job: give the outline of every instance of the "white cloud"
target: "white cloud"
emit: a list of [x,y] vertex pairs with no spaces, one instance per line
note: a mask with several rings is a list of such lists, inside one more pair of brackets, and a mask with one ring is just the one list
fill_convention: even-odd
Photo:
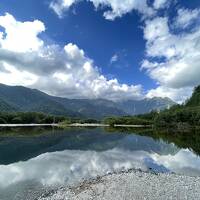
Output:
[[50,8],[53,9],[56,14],[61,18],[63,17],[64,12],[70,8],[73,4],[81,0],[53,0],[50,4]]
[[4,63],[3,67],[4,65],[5,70],[1,71],[1,68],[0,71],[0,82],[5,84],[12,85],[29,85],[34,84],[37,80],[37,76],[29,72],[24,70],[20,71],[18,70],[13,66],[6,63]]
[[165,7],[169,4],[171,0],[155,0],[153,4],[154,8],[156,9],[160,9]]
[[[148,0],[125,0],[121,1],[115,0],[86,0],[89,2],[93,3],[93,4],[96,9],[104,7],[106,7],[110,8],[109,10],[104,12],[104,17],[109,20],[113,20],[117,17],[120,17],[132,11],[133,10],[135,10],[145,15],[151,15],[154,13],[153,9],[148,6],[147,1]],[[72,5],[84,0],[55,0],[50,3],[50,8],[52,8],[57,15],[61,18],[63,17],[65,11],[67,11]]]
[[34,51],[38,50],[43,44],[43,41],[38,38],[37,35],[45,30],[44,24],[40,21],[36,20],[32,22],[22,22],[24,23],[15,20],[15,18],[11,15],[7,13],[5,16],[0,16],[0,26],[4,27],[5,28],[5,32],[1,34],[0,40],[1,48],[17,52],[21,52]]
[[119,59],[117,54],[115,54],[111,57],[110,62],[112,64],[118,61],[118,59]]
[[161,96],[166,96],[170,97],[175,100],[181,101],[180,98],[181,98],[180,93],[182,94],[184,90],[186,95],[182,95],[182,102],[186,97],[187,95],[191,94],[192,87],[200,84],[200,43],[200,30],[198,24],[191,32],[182,32],[178,34],[173,34],[168,24],[168,17],[156,17],[156,18],[146,21],[146,24],[144,28],[144,37],[147,41],[146,45],[146,49],[147,59],[143,61],[141,69],[146,69],[150,77],[156,81],[159,85],[157,89],[149,91],[148,96],[156,96],[160,93]]
[[75,45],[70,43],[64,47],[65,53],[66,54],[63,69],[55,71],[51,76],[43,76],[39,77],[38,81],[33,85],[42,90],[54,95],[65,96],[73,98],[106,98],[112,100],[118,100],[122,98],[129,99],[141,98],[141,93],[142,89],[140,85],[135,86],[133,85],[129,86],[125,84],[120,84],[117,79],[107,80],[105,76],[101,75],[97,67],[95,67],[92,60],[88,58],[84,55],[84,51],[80,49]]
[[178,15],[175,20],[175,26],[178,27],[185,28],[189,26],[191,24],[196,20],[198,19],[199,21],[200,13],[200,9],[188,10],[190,9],[179,9],[178,11]]
[[169,33],[168,22],[167,18],[157,17],[152,20],[148,20],[146,21],[146,25],[144,29],[144,37],[147,41],[148,42],[152,42],[157,39],[161,38],[165,38]]
[[[1,62],[0,75],[0,82],[12,85],[22,85],[36,88],[51,94],[71,98],[105,98],[113,100],[142,98],[142,87],[139,85],[132,85],[120,84],[117,79],[108,80],[105,76],[101,74],[99,69],[94,65],[93,61],[85,55],[84,51],[74,44],[70,43],[66,45],[62,48],[57,45],[47,45],[44,41],[40,39],[39,34],[45,30],[45,27],[43,23],[39,21],[27,22],[19,22],[11,14],[7,14],[4,16],[0,16],[0,26],[4,28],[4,32],[1,32],[0,47],[0,58]],[[24,28],[29,29],[26,33],[26,37],[24,42]],[[20,43],[23,44],[17,48]]]
[[153,89],[149,90],[146,96],[149,98],[158,97],[167,97],[174,100],[174,101],[178,103],[182,103],[183,101],[187,100],[189,96],[191,96],[193,88],[192,87],[178,88],[180,89],[171,88],[163,86],[160,86],[155,89]]

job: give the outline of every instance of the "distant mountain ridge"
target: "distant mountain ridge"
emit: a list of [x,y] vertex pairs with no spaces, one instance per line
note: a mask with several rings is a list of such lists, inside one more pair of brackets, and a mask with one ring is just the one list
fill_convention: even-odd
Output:
[[133,100],[121,101],[123,102],[119,103],[119,107],[129,114],[130,115],[134,115],[147,113],[153,111],[151,110],[159,111],[163,110],[167,108],[169,108],[174,105],[175,105],[175,102],[168,98],[155,97],[153,98],[147,98],[140,100]]
[[101,118],[109,116],[115,116],[132,115],[145,113],[154,110],[161,110],[166,108],[175,104],[173,101],[167,98],[157,98],[138,100],[130,100],[119,102],[114,102],[109,100],[101,99],[70,99],[52,96],[49,95],[36,89],[32,89],[20,86],[8,86],[0,83],[0,111],[3,112],[8,111],[6,112],[16,111],[29,112],[27,111],[42,112],[57,115],[62,115],[72,117],[80,117],[101,119]]

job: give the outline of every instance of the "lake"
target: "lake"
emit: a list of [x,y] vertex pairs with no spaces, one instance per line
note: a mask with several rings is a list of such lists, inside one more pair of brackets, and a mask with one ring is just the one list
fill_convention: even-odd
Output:
[[147,130],[135,129],[137,130],[93,128],[88,129],[82,128],[71,128],[64,130],[60,129],[35,127],[37,128],[19,128],[4,130],[0,130],[0,200],[11,200],[36,199],[42,193],[47,190],[52,190],[59,187],[77,183],[82,180],[118,171],[132,169],[140,169],[146,171],[152,170],[155,172],[160,172],[164,173],[168,172],[196,176],[200,176],[200,159],[198,155],[200,151],[199,147],[200,143],[199,134],[195,133],[191,135],[185,134],[156,133],[151,130]]

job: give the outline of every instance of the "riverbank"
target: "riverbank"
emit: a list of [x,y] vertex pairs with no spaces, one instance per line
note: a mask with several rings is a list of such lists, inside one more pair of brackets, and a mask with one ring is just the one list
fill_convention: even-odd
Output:
[[67,188],[62,188],[58,190],[51,193],[47,193],[38,198],[40,200],[61,200],[59,199],[68,200],[87,200],[91,199],[96,200],[120,200],[124,199],[137,200],[147,199],[151,200],[163,200],[170,199],[177,200],[175,199],[187,200],[185,199],[195,200],[200,198],[200,177],[192,177],[180,175],[172,174],[155,174],[155,173],[132,170],[132,171],[114,174],[107,175],[102,177],[98,177],[96,180],[86,181],[76,186]]

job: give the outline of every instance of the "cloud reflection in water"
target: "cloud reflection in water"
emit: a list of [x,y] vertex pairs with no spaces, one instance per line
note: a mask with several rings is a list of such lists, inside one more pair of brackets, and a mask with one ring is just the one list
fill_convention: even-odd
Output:
[[81,179],[93,177],[115,171],[122,170],[127,170],[132,168],[146,170],[149,168],[153,168],[155,170],[165,172],[169,170],[179,173],[188,173],[192,168],[194,173],[200,175],[200,158],[187,149],[182,149],[174,155],[169,154],[167,155],[160,155],[156,153],[151,153],[143,151],[131,151],[114,148],[114,149],[102,152],[90,151],[67,150],[60,152],[46,153],[25,162],[20,162],[8,165],[0,165],[0,187],[3,188],[20,182],[29,181],[35,181],[44,185],[54,185],[71,184],[81,180]]

